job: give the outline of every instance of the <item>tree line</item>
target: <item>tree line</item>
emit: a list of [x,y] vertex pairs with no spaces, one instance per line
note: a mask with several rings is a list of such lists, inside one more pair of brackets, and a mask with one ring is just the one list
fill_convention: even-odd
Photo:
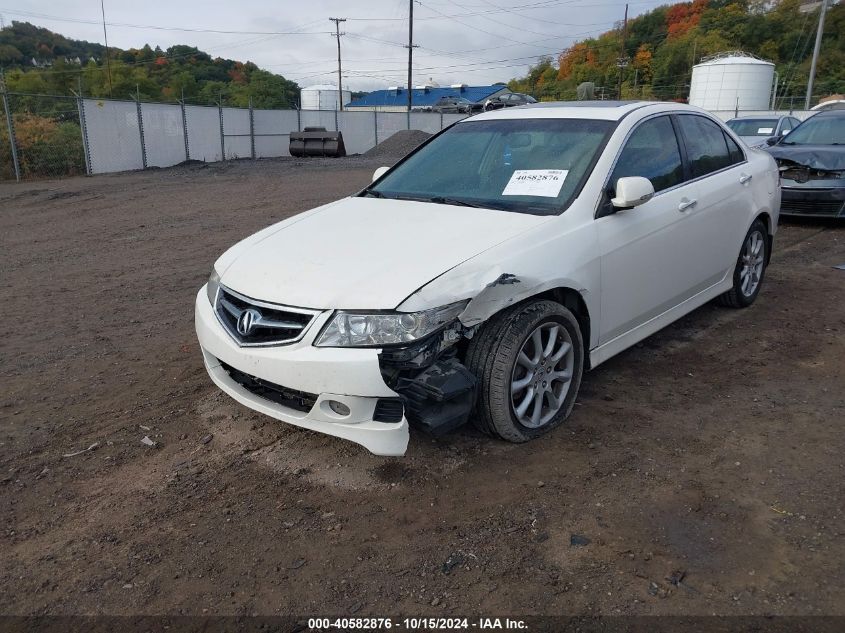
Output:
[[291,108],[299,102],[299,87],[296,82],[262,69],[253,63],[213,57],[195,47],[177,44],[166,49],[148,46],[123,50],[110,47],[107,65],[105,47],[99,44],[70,39],[44,28],[25,22],[15,21],[0,31],[0,67],[4,67],[6,88],[10,91],[34,94],[70,95],[74,91],[90,97],[125,99],[137,97],[141,100],[171,102],[181,99],[194,103],[211,104],[221,101],[230,106],[245,107],[251,102],[256,108]]
[[[801,106],[805,94],[820,8],[798,0],[696,0],[660,7],[629,20],[625,30],[622,25],[597,37],[579,41],[556,57],[542,57],[525,76],[508,82],[511,90],[529,93],[542,100],[576,99],[578,84],[591,81],[596,87],[596,97],[617,98],[620,75],[622,82],[621,97],[683,101],[688,97],[692,67],[704,57],[724,51],[741,50],[775,63],[779,79],[777,107]],[[820,97],[845,91],[845,3],[840,2],[828,8],[816,78],[814,103]]]

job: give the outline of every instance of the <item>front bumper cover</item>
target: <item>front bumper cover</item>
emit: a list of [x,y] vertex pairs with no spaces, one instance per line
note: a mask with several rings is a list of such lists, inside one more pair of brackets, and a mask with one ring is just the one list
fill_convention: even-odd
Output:
[[[390,423],[372,421],[378,399],[399,397],[385,383],[380,372],[377,349],[314,348],[311,343],[330,315],[328,311],[318,316],[300,341],[291,345],[259,348],[240,348],[222,327],[214,314],[203,287],[197,295],[195,305],[195,324],[205,366],[213,382],[226,393],[245,406],[287,423],[355,442],[377,455],[404,455],[409,439],[408,423],[404,416],[400,422]],[[291,389],[316,395],[316,401],[309,411],[303,412],[259,396],[234,380],[225,369],[224,364],[250,375]],[[331,399],[349,406],[350,414],[339,416],[328,406]]]
[[781,215],[808,217],[845,217],[845,182],[840,179],[836,180],[834,186],[830,181],[818,180],[811,180],[805,183],[801,183],[784,179],[781,188]]

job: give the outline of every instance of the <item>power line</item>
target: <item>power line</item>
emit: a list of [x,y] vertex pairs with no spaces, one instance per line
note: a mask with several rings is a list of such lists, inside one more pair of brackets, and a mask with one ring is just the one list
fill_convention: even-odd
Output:
[[[331,33],[327,31],[305,32],[299,30],[287,31],[255,31],[220,29],[177,27],[154,25],[147,25],[117,22],[105,22],[106,26],[115,27],[168,31],[208,33],[223,34],[264,35],[280,36],[285,35],[321,35]],[[57,16],[32,12],[18,11],[10,11],[6,9],[1,9],[9,14],[55,21],[84,24],[101,25],[104,21],[90,20]],[[315,23],[311,21],[309,25]]]

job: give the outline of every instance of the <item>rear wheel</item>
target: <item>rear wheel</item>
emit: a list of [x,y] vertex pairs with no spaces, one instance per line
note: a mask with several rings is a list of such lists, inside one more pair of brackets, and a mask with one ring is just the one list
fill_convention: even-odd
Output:
[[747,233],[737,260],[733,276],[733,288],[719,297],[718,302],[723,305],[735,308],[744,308],[750,306],[755,300],[760,291],[769,255],[768,251],[769,245],[767,228],[761,220],[756,220]]
[[584,350],[580,327],[575,317],[567,308],[553,301],[541,300],[515,307],[492,318],[472,340],[467,355],[467,364],[478,379],[477,401],[474,419],[476,426],[485,432],[511,442],[524,442],[543,434],[561,424],[569,415],[574,405],[583,372]]

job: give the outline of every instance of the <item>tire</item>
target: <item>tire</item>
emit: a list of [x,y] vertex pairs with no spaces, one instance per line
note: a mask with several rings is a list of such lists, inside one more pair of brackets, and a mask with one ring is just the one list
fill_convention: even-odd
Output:
[[[515,443],[525,442],[544,434],[561,424],[572,411],[583,374],[584,348],[580,327],[574,315],[559,303],[548,300],[539,300],[513,307],[492,317],[472,339],[467,351],[466,364],[478,379],[473,420],[481,432]],[[530,371],[525,360],[533,361],[537,347],[535,334],[540,331],[541,355],[534,369]],[[519,408],[536,385],[527,410],[520,415]],[[537,393],[540,399],[540,415],[535,417]],[[514,385],[527,381],[526,386],[515,390]],[[568,352],[564,343],[571,345]],[[548,357],[542,354],[549,349]],[[555,361],[558,352],[562,356]]]
[[733,286],[729,291],[717,297],[717,302],[721,305],[737,309],[745,308],[754,303],[762,285],[769,256],[769,243],[767,227],[764,222],[758,219],[751,226],[743,241],[733,275]]

